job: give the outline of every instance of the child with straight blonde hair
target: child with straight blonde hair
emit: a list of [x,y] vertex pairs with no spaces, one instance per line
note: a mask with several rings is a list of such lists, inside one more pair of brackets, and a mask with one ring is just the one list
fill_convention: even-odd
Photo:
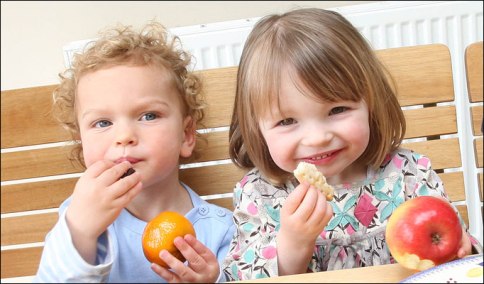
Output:
[[[291,11],[281,15],[270,15],[263,18],[255,25],[246,41],[238,69],[236,96],[229,137],[231,158],[239,167],[250,170],[234,188],[234,218],[237,228],[223,267],[231,280],[239,280],[394,263],[385,240],[386,224],[394,209],[406,200],[423,195],[432,195],[447,199],[441,179],[432,168],[430,160],[425,156],[400,147],[405,131],[405,119],[397,98],[394,86],[369,45],[355,27],[337,12],[310,8]],[[334,199],[328,202],[324,194],[306,182],[299,183],[294,177],[293,172],[301,161],[315,165],[334,188]],[[461,258],[471,253],[472,246],[481,253],[482,247],[469,235],[462,221],[463,238],[457,256]]]
[[[180,160],[190,160],[196,152],[197,127],[204,115],[205,102],[203,98],[200,79],[189,69],[191,56],[181,49],[179,39],[175,36],[171,37],[161,24],[153,21],[137,32],[129,26],[121,26],[105,31],[99,39],[89,44],[84,52],[75,56],[73,66],[60,75],[61,83],[54,93],[54,113],[63,126],[71,132],[77,144],[75,157],[86,169],[77,182],[71,196],[60,205],[59,220],[47,236],[39,268],[34,281],[43,282],[212,282],[225,281],[220,265],[226,254],[234,229],[231,211],[206,202],[179,179]],[[196,237],[189,234],[175,238],[174,244],[187,261],[186,265],[165,249],[158,255],[168,268],[150,262],[145,258],[142,247],[142,234],[147,223],[163,211],[174,211],[186,217],[194,226]]]

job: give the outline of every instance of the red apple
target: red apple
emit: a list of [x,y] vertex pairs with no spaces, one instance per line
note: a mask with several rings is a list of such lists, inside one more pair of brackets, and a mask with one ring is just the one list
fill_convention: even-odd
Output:
[[386,230],[386,241],[392,255],[398,263],[407,268],[421,271],[440,264],[451,261],[456,258],[462,236],[462,229],[458,216],[450,204],[445,200],[437,197],[427,196],[421,196],[409,200],[400,205],[393,213],[389,219]]

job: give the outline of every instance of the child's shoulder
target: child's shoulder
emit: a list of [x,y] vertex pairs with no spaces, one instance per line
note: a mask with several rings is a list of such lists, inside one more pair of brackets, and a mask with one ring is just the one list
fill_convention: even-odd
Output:
[[212,203],[208,202],[204,199],[196,192],[186,184],[182,183],[182,184],[189,194],[192,203],[194,207],[188,214],[187,217],[193,222],[198,220],[213,221],[218,221],[224,223],[232,223],[232,212],[226,208]]
[[384,172],[393,171],[410,171],[420,169],[431,169],[431,163],[429,158],[423,154],[415,152],[414,150],[403,148],[399,148],[394,151],[388,154],[380,167],[381,171],[386,171]]
[[278,189],[284,188],[291,187],[291,181],[287,180],[284,184],[280,184],[273,181],[269,178],[262,174],[262,172],[256,167],[254,167],[245,174],[242,178],[237,184],[238,186],[243,187],[247,184],[258,184],[258,186],[263,187],[271,187],[280,188]]
[[267,182],[262,176],[260,172],[257,168],[253,168],[245,174],[242,178],[237,184],[238,186],[243,187],[247,184],[251,184],[255,182],[261,182],[265,183]]
[[282,184],[277,184],[273,182],[262,174],[260,170],[256,168],[253,168],[243,176],[239,182],[235,185],[234,192],[234,200],[239,200],[243,196],[250,197],[249,199],[255,200],[256,199],[266,199],[270,200],[281,197],[286,197],[290,191],[294,190],[294,184],[289,180]]
[[192,217],[197,220],[204,219],[210,219],[214,221],[223,223],[227,225],[232,224],[232,211],[228,210],[228,209],[218,205],[210,203],[205,201],[198,206],[194,208],[195,213]]

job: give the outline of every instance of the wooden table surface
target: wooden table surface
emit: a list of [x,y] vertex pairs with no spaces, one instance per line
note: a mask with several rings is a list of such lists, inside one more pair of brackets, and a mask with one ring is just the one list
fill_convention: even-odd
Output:
[[255,280],[239,281],[236,283],[333,283],[343,282],[379,283],[397,283],[410,276],[416,273],[418,271],[409,270],[398,264],[390,264],[384,265],[349,269],[345,269],[321,272],[292,275],[267,278],[259,279]]

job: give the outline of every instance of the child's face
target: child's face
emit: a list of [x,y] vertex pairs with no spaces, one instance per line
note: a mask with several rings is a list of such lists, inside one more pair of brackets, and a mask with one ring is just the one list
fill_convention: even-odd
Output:
[[190,118],[184,119],[181,112],[181,104],[179,94],[166,71],[156,67],[148,66],[114,66],[88,73],[82,76],[79,82],[76,103],[77,118],[79,123],[84,158],[87,167],[100,160],[109,160],[117,163],[127,159],[132,163],[135,170],[140,173],[145,187],[157,182],[171,174],[175,174],[178,170],[179,156],[188,157],[194,148],[194,136],[187,126],[191,124]]
[[368,144],[370,132],[369,125],[368,109],[366,104],[363,100],[359,102],[343,101],[332,103],[321,103],[302,94],[292,81],[288,74],[284,74],[281,79],[280,109],[275,105],[271,106],[272,114],[269,112],[260,119],[259,125],[274,162],[282,169],[291,173],[297,166],[299,162],[303,161],[315,164],[322,173],[327,177],[328,181],[333,184],[355,181],[366,178],[366,166],[354,163],[365,150]]

